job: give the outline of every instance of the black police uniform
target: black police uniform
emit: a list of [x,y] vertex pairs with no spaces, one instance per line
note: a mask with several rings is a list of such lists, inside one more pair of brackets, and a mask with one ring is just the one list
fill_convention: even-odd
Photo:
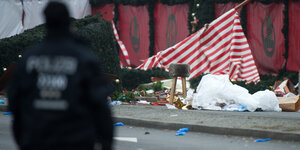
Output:
[[97,63],[97,59],[86,47],[79,43],[69,34],[63,31],[57,31],[55,32],[50,32],[45,40],[39,44],[27,50],[16,66],[15,71],[11,85],[8,90],[9,108],[13,113],[14,122],[13,123],[13,128],[15,139],[20,148],[26,150],[92,150],[96,141],[101,141],[103,149],[111,149],[113,130],[111,114],[110,110],[105,101],[110,92],[107,82],[98,68]]

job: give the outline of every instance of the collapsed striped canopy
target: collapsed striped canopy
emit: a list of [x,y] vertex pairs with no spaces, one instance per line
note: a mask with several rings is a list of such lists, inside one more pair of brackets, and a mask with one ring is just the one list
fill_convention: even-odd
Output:
[[170,64],[175,63],[180,63],[189,64],[190,66],[191,73],[189,78],[197,77],[203,73],[220,74],[228,74],[230,78],[238,81],[257,82],[260,80],[258,72],[246,38],[243,32],[238,15],[235,9],[232,9],[221,16],[209,24],[207,28],[205,27],[173,46],[163,51],[158,52],[157,54],[145,60],[137,69],[142,69],[146,70],[154,67],[158,67],[168,69]]

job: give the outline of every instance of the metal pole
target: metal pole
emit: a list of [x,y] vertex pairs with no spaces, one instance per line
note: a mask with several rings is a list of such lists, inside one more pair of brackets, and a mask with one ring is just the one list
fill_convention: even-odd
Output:
[[252,0],[245,0],[245,1],[241,3],[234,8],[236,10],[250,2]]

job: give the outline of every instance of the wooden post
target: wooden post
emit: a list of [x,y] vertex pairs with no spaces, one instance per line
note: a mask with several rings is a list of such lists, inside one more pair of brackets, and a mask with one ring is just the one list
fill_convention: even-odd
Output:
[[177,77],[173,77],[172,81],[172,85],[171,89],[170,93],[171,91],[170,96],[170,102],[168,102],[172,105],[174,101],[174,97],[176,89],[177,79]]
[[246,0],[244,1],[238,5],[234,8],[236,10],[250,2],[252,0]]
[[186,98],[187,94],[186,85],[186,78],[184,77],[182,77],[182,88],[183,94],[183,98]]

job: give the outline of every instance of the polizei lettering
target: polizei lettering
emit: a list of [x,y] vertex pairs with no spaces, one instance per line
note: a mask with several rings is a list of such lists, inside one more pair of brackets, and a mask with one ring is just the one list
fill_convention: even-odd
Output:
[[72,57],[66,56],[58,56],[54,57],[46,56],[31,56],[27,59],[26,66],[26,71],[31,74],[33,71],[37,71],[37,80],[36,85],[39,91],[39,96],[35,99],[34,104],[35,109],[55,110],[66,110],[69,105],[68,101],[62,98],[63,92],[68,86],[68,75],[74,74],[77,70],[78,63],[77,59]]
[[26,63],[26,71],[29,73],[35,70],[38,72],[58,73],[67,74],[73,74],[77,69],[77,63],[78,63],[76,59],[72,57],[66,56],[62,56],[52,57],[52,58],[48,56],[33,56],[29,57]]

